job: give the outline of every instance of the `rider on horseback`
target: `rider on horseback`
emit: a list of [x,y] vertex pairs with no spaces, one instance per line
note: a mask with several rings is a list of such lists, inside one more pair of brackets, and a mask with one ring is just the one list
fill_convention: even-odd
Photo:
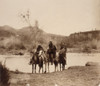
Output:
[[47,54],[48,52],[51,64],[53,64],[54,57],[55,59],[56,57],[56,47],[52,42],[51,40],[49,43],[49,48]]
[[49,43],[49,47],[50,53],[54,53],[53,59],[54,57],[55,59],[56,51],[56,47],[52,42],[51,40]]
[[44,51],[43,47],[40,45],[38,45],[36,52],[38,55],[39,53],[40,50]]
[[[67,50],[65,46],[61,46],[59,53],[59,54],[60,59],[62,59],[66,60],[66,54]],[[65,64],[66,64],[66,63],[65,62]]]
[[41,56],[43,58],[44,49],[43,48],[41,45],[38,45],[36,52],[38,60]]

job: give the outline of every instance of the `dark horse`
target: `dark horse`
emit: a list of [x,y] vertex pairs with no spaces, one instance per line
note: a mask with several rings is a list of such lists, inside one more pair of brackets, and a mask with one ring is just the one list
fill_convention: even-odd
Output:
[[47,50],[47,54],[48,56],[47,57],[48,61],[47,59],[48,63],[48,72],[49,70],[49,63],[50,61],[52,66],[54,62],[56,57],[56,49],[55,44],[54,46],[52,42],[50,42],[49,47],[49,49]]
[[42,74],[44,72],[43,69],[43,65],[45,62],[45,73],[46,71],[46,57],[43,51],[41,49],[38,54],[35,52],[31,60],[30,59],[30,64],[32,64],[32,74],[34,71],[34,65],[35,67],[35,74],[36,72],[36,67],[38,63],[39,69],[39,74],[42,67]]
[[[60,66],[60,70],[61,72],[61,67],[63,71],[65,69],[66,61],[66,54],[67,50],[66,47],[61,47],[60,51],[59,52],[59,56],[58,57]],[[62,68],[61,66],[62,64]]]
[[58,70],[58,64],[60,64],[60,72],[62,68],[63,71],[65,69],[66,61],[66,51],[67,51],[65,47],[61,47],[60,51],[56,54],[56,57],[54,61],[55,69],[55,71]]
[[50,41],[49,45],[49,49],[47,51],[48,56],[49,54],[49,59],[51,63],[52,65],[53,63],[53,61],[56,56],[56,49],[55,45],[52,45],[54,44]]

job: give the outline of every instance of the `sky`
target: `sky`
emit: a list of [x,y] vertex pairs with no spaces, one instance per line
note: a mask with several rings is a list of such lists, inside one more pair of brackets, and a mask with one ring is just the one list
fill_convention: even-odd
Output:
[[40,28],[46,32],[54,34],[65,35],[67,36],[71,34],[71,33],[87,31],[91,30],[100,29],[100,0],[0,0],[0,26],[7,25],[12,26],[14,28],[19,29],[23,27],[28,26],[28,24],[19,16],[22,12],[24,15],[27,11],[28,9],[30,12],[30,19],[31,25],[35,26],[34,25],[34,24],[37,19]]

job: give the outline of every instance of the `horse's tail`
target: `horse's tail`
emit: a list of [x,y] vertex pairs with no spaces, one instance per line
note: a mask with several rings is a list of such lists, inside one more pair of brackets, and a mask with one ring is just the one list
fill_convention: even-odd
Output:
[[29,65],[33,64],[32,63],[32,59],[30,59]]
[[30,60],[29,65],[33,64],[34,62],[34,54]]

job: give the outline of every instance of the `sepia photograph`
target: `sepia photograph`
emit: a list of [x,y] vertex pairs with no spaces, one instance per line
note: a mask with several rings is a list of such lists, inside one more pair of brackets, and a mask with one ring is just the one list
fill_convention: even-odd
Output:
[[0,0],[0,86],[100,86],[100,0]]

